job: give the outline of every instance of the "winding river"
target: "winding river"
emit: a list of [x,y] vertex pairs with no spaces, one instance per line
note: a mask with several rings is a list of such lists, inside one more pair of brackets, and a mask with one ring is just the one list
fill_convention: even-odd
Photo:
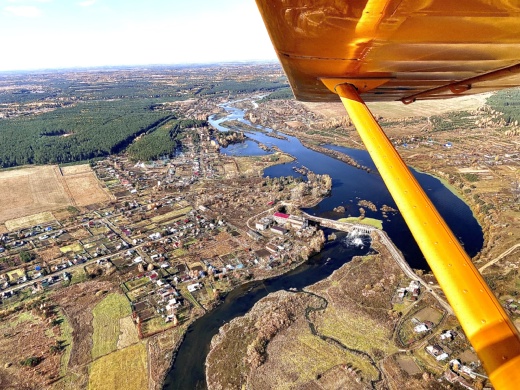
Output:
[[[249,139],[243,143],[231,145],[222,149],[222,153],[230,155],[264,155],[269,154],[257,145],[275,146],[296,158],[295,162],[274,166],[265,170],[265,176],[273,177],[299,175],[293,170],[293,166],[304,166],[319,174],[329,173],[333,180],[332,194],[314,207],[304,210],[310,214],[336,219],[350,215],[359,216],[358,200],[369,200],[377,206],[378,211],[365,210],[367,217],[383,219],[383,228],[404,255],[412,268],[429,269],[408,228],[399,214],[384,216],[380,209],[384,205],[397,208],[383,183],[370,157],[366,151],[329,145],[327,147],[347,154],[363,165],[372,168],[370,173],[304,147],[297,138],[283,134],[285,139],[270,137],[271,129],[252,124],[244,118],[245,112],[229,102],[223,106],[229,115],[219,119],[209,117],[209,122],[216,128],[222,131],[229,130],[219,125],[225,121],[236,120],[260,130],[246,133]],[[321,253],[287,274],[261,282],[251,282],[232,291],[222,304],[193,323],[189,328],[185,338],[179,349],[173,366],[166,378],[164,389],[206,389],[204,369],[205,358],[209,350],[209,343],[222,324],[244,314],[259,300],[271,292],[291,288],[299,289],[323,279],[357,255],[364,255],[370,251],[368,243],[361,249],[348,244],[345,234],[340,232],[336,241],[327,244]],[[470,256],[474,256],[483,247],[483,231],[468,206],[437,179],[429,175],[412,170],[414,174],[452,230],[464,246]],[[338,206],[344,206],[345,213],[337,213],[332,210]]]

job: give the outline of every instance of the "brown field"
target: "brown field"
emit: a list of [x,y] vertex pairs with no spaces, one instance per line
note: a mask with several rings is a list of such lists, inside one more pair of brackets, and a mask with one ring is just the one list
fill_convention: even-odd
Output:
[[397,356],[395,361],[399,364],[400,368],[407,372],[410,375],[421,373],[422,371],[420,368],[411,357],[407,356]]
[[27,216],[66,207],[68,205],[72,204],[71,198],[67,193],[57,166],[37,166],[0,172],[0,197],[2,200],[0,208],[0,222],[2,222],[22,216]]
[[[442,100],[422,101],[418,101],[410,105],[406,105],[400,102],[388,102],[368,103],[369,107],[375,115],[385,118],[402,118],[416,116],[424,116],[426,112],[429,115],[439,115],[448,112],[466,110],[474,110],[483,105],[491,94],[484,94],[474,95]],[[346,110],[339,101],[337,104],[329,103],[302,103],[309,110],[325,116],[328,118],[346,116]]]
[[74,205],[81,206],[85,206],[96,203],[106,202],[111,200],[111,196],[108,191],[102,188],[94,173],[92,172],[70,176],[63,177],[66,184],[74,201]]
[[5,226],[8,231],[18,230],[18,229],[29,226],[33,226],[46,223],[55,220],[54,215],[50,212],[41,212],[43,213],[34,214],[27,216],[9,220],[5,222]]
[[119,337],[117,343],[117,349],[122,349],[127,347],[138,342],[139,340],[138,336],[137,329],[130,316],[128,316],[120,319],[120,332]]
[[[49,348],[57,342],[59,332],[58,328],[52,329],[48,322],[26,310],[18,314],[14,314],[4,319],[0,325],[0,331],[2,335],[0,342],[0,389],[17,389],[32,388],[37,382],[42,387],[47,386],[53,379],[58,377],[60,365],[60,354],[52,354]],[[30,357],[39,357],[43,360],[35,367],[25,367],[20,364],[21,361]]]
[[50,218],[55,219],[48,212],[63,209],[70,205],[85,206],[90,204],[109,201],[112,197],[106,190],[102,188],[94,173],[87,164],[60,169],[57,165],[47,165],[8,170],[0,172],[0,216],[0,223],[6,223],[6,229],[11,230],[44,222]]
[[438,310],[431,307],[426,307],[419,312],[415,314],[416,318],[423,322],[426,321],[430,321],[435,324],[438,324],[442,318],[443,314],[443,313]]
[[92,170],[89,164],[84,164],[80,165],[75,165],[71,166],[61,167],[61,171],[63,176],[67,176],[79,174],[88,173],[92,172]]

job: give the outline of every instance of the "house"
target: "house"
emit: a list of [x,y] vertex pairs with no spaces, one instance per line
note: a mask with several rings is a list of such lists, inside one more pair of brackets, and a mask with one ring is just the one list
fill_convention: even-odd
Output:
[[452,371],[448,370],[444,373],[444,377],[448,382],[453,383],[458,383],[465,388],[470,389],[468,390],[473,390],[473,389],[466,380]]
[[429,345],[425,348],[426,350],[426,351],[432,355],[432,356],[437,357],[444,353],[443,348],[438,345]]
[[441,332],[440,338],[441,340],[445,340],[452,341],[457,335],[457,333],[455,331],[451,330],[447,330],[442,333]]
[[273,218],[278,224],[283,225],[288,222],[289,216],[289,215],[279,212],[277,212],[273,214]]
[[419,333],[426,332],[430,329],[423,323],[420,324],[415,326],[414,328],[414,332]]
[[189,292],[193,292],[201,288],[203,286],[199,283],[193,283],[195,284],[191,284],[187,286],[187,288]]
[[284,235],[288,232],[287,231],[286,229],[279,226],[273,226],[269,229],[274,233],[280,235]]

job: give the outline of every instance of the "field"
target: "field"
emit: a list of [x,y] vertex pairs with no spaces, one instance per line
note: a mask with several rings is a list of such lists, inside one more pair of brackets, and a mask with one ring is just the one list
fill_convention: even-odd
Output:
[[[287,384],[298,387],[320,377],[322,373],[340,365],[349,365],[363,371],[362,377],[364,382],[376,379],[378,374],[376,369],[360,356],[342,349],[333,344],[313,335],[304,320],[288,329],[287,334],[281,334],[270,343],[268,350],[269,355],[274,357],[256,371],[250,382],[255,383],[255,389],[281,389],[290,388]],[[298,373],[298,377],[295,381],[295,373]]]
[[168,213],[151,218],[151,221],[155,223],[159,223],[163,221],[174,219],[185,215],[190,211],[192,210],[192,207],[185,207],[185,208],[177,210],[172,211]]
[[120,334],[117,343],[117,348],[122,349],[139,342],[137,329],[135,325],[132,320],[131,315],[120,319]]
[[101,187],[94,173],[89,166],[81,166],[67,167],[62,170],[57,165],[47,165],[5,170],[0,172],[0,216],[0,223],[5,223],[7,230],[13,230],[46,222],[55,219],[50,212],[72,206],[84,206],[95,203],[110,201],[110,194]]
[[56,220],[51,212],[41,212],[43,213],[34,214],[29,216],[17,218],[5,222],[6,229],[10,231],[17,230],[24,227],[30,226],[34,226],[47,223]]
[[147,353],[145,343],[138,343],[131,346],[100,358],[95,361],[91,364],[88,388],[94,390],[140,390],[148,388],[148,380]]
[[93,335],[92,358],[94,359],[107,354],[116,350],[120,334],[120,319],[131,314],[130,304],[124,295],[114,293],[108,295],[100,302],[95,306],[92,312],[93,316]]
[[26,216],[65,207],[72,204],[71,198],[67,192],[57,166],[35,166],[35,167],[7,170],[0,173],[0,197],[2,200],[0,208],[0,222],[4,222],[8,220],[17,218],[21,216]]
[[[416,116],[424,116],[426,112],[430,115],[438,115],[452,111],[469,110],[473,110],[483,105],[490,94],[486,94],[474,95],[442,100],[422,101],[418,101],[411,105],[406,105],[401,102],[386,102],[368,103],[369,108],[377,116],[381,116],[384,118],[400,118]],[[346,115],[345,109],[341,103],[334,104],[332,103],[303,103],[307,109],[325,116],[329,118],[332,117],[340,117]]]
[[421,373],[422,371],[420,368],[411,357],[402,355],[400,355],[396,357],[396,361],[402,369],[408,373],[410,375]]

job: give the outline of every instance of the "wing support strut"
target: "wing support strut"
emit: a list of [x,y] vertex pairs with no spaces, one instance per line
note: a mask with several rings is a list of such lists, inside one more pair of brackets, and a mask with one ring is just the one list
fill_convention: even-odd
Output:
[[425,193],[375,119],[357,91],[356,87],[347,83],[335,85],[334,90],[340,97],[351,119],[420,248],[459,320],[466,334],[482,362],[495,388],[499,390],[510,389],[517,389],[520,382],[520,338],[519,333],[490,289],[460,244]]

